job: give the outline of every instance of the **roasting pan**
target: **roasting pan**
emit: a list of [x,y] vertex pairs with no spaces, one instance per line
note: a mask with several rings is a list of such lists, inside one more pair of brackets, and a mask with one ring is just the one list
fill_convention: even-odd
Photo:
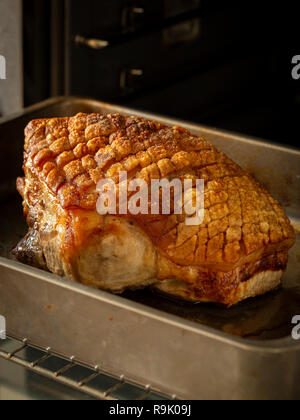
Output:
[[[181,399],[300,399],[300,341],[292,337],[292,318],[300,312],[300,151],[239,135],[91,100],[79,98],[55,98],[34,106],[11,118],[0,120],[0,217],[0,314],[6,318],[8,335],[18,338],[26,338],[34,345],[51,349],[60,355],[71,356],[90,366],[100,366],[109,372],[153,389]],[[31,119],[49,117],[70,116],[79,112],[94,112],[136,114],[155,119],[167,124],[184,126],[196,134],[204,136],[262,182],[287,210],[297,233],[297,243],[290,252],[290,261],[281,289],[258,298],[249,300],[229,309],[213,304],[189,304],[167,299],[150,291],[128,292],[120,297],[70,282],[43,271],[13,261],[10,257],[10,250],[27,231],[22,213],[21,200],[15,189],[15,178],[22,175],[23,131],[25,126]]]

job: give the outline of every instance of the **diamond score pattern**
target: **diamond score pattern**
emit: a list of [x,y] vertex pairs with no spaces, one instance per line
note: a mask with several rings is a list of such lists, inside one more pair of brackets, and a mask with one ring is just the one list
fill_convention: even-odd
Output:
[[79,114],[72,118],[60,118],[31,121],[25,131],[25,172],[30,171],[37,180],[44,182],[63,208],[67,209],[77,207],[95,212],[97,199],[96,186],[99,180],[110,177],[118,183],[118,171],[127,171],[129,179],[140,178],[148,181],[162,178],[205,179],[205,219],[201,226],[185,226],[184,217],[175,215],[137,219],[157,246],[174,260],[188,264],[219,263],[226,262],[235,265],[242,257],[292,238],[294,233],[289,221],[280,205],[257,181],[211,144],[179,127],[170,128],[158,123],[141,118],[116,115],[88,114]]

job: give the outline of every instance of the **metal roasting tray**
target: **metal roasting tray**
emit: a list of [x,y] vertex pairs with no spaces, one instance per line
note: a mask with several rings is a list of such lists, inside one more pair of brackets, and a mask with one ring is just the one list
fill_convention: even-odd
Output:
[[[6,316],[8,335],[21,339],[26,337],[30,345],[45,349],[50,347],[52,352],[87,366],[97,366],[114,376],[136,383],[146,388],[182,399],[300,399],[300,342],[292,338],[292,318],[300,312],[300,151],[205,127],[82,98],[56,98],[34,106],[11,118],[0,120],[0,315]],[[70,282],[46,272],[10,260],[10,249],[26,232],[20,199],[15,191],[15,180],[21,173],[25,124],[35,118],[70,116],[79,112],[90,112],[121,113],[144,116],[172,125],[180,125],[208,139],[261,181],[286,209],[297,232],[297,243],[291,251],[288,269],[284,277],[283,287],[267,295],[246,301],[230,309],[211,304],[191,304],[169,300],[150,291],[130,292],[117,296]]]

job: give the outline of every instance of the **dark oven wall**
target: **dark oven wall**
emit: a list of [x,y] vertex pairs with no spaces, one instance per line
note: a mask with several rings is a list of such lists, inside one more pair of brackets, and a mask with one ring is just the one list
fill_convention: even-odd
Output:
[[[92,0],[42,1],[26,0],[24,4],[28,19],[35,7],[44,8],[44,20],[31,19],[26,42],[40,52],[40,72],[37,61],[27,60],[27,70],[31,71],[31,80],[27,75],[28,87],[34,80],[39,90],[32,98],[27,94],[27,103],[44,96],[59,94],[81,95],[216,126],[291,144],[295,141],[296,121],[299,108],[299,85],[291,76],[291,58],[297,53],[294,49],[293,25],[286,31],[284,23],[289,16],[285,16],[284,7],[263,8],[259,2],[220,2],[212,0]],[[37,33],[43,36],[32,36],[32,26]],[[48,48],[43,48],[46,42]]]

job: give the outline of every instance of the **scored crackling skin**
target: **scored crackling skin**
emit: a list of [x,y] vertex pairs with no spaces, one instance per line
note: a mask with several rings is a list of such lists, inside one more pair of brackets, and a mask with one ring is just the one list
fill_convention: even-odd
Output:
[[[284,270],[287,263],[287,251],[294,243],[295,235],[289,220],[279,203],[252,177],[210,143],[179,127],[170,128],[159,123],[135,117],[95,114],[79,114],[75,117],[32,121],[25,130],[25,144],[24,167],[26,178],[35,181],[30,185],[41,183],[63,211],[71,213],[78,209],[87,212],[96,212],[97,193],[96,186],[101,179],[111,178],[118,184],[120,171],[126,171],[129,179],[142,179],[149,183],[152,179],[173,178],[198,180],[205,179],[205,217],[201,226],[186,226],[184,215],[128,215],[150,239],[159,255],[156,276],[162,280],[170,279],[170,275],[191,285],[196,279],[192,276],[187,275],[187,269],[192,266],[205,273],[205,282],[210,283],[208,300],[215,300],[227,302],[224,293],[214,295],[211,291],[216,278],[222,274],[218,286],[227,281],[223,274],[236,278],[230,286],[235,287],[247,270],[253,274],[253,268],[250,263],[260,263],[257,272],[265,270]],[[24,195],[24,182],[19,181],[19,190]],[[28,214],[31,206],[25,198],[25,209]],[[199,294],[201,279],[192,294]],[[238,275],[234,271],[237,267],[241,268]]]

